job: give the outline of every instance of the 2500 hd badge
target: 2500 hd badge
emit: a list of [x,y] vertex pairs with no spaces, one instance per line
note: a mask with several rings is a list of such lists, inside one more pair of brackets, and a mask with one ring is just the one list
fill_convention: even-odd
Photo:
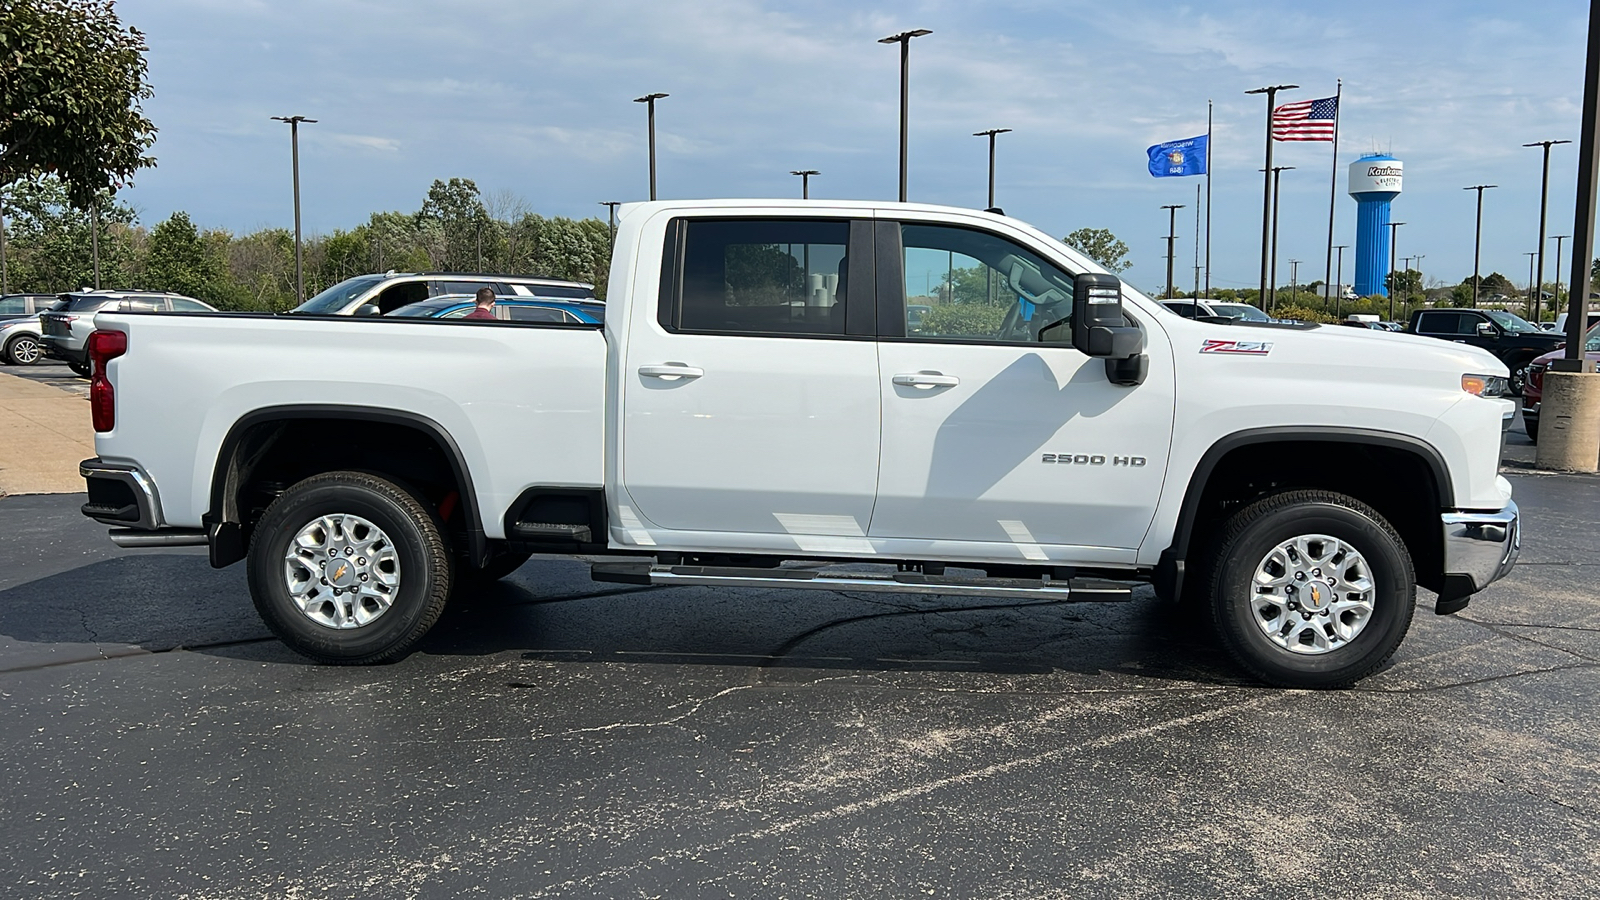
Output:
[[1111,466],[1144,467],[1147,463],[1147,458],[1140,456],[1109,456],[1098,454],[1061,454],[1047,453],[1042,456],[1041,462],[1045,464],[1076,465],[1085,465],[1096,466],[1105,465],[1109,458]]

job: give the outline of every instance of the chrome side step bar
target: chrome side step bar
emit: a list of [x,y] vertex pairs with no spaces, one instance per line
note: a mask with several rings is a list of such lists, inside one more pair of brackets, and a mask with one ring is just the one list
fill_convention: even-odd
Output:
[[599,563],[592,565],[591,576],[595,581],[664,586],[685,585],[878,592],[1021,599],[1045,599],[1069,602],[1130,601],[1133,587],[1117,582],[1075,578],[1064,581],[1005,578],[962,578],[907,572],[884,574],[804,569],[762,569],[622,563]]

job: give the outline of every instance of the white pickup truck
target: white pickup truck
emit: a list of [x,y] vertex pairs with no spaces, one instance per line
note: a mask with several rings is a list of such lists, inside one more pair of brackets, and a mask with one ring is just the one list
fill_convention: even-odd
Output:
[[215,567],[246,560],[253,600],[267,624],[294,649],[326,663],[372,663],[402,656],[433,624],[454,587],[508,574],[535,552],[594,556],[594,578],[645,584],[877,591],[1074,601],[1128,599],[1136,582],[1152,582],[1164,603],[1203,605],[1237,662],[1266,683],[1302,687],[1345,686],[1383,666],[1409,629],[1417,584],[1438,594],[1436,612],[1449,614],[1510,569],[1518,553],[1518,511],[1499,469],[1507,369],[1484,350],[1407,335],[1292,323],[1200,322],[1175,315],[1044,233],[1003,215],[914,204],[743,200],[633,203],[620,211],[605,325],[300,316],[102,313],[92,343],[97,458],[83,462],[91,515],[123,546],[207,544]]

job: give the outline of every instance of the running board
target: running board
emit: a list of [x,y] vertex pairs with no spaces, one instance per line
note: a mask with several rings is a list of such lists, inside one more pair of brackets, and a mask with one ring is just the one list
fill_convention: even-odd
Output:
[[1070,602],[1131,601],[1132,587],[1124,583],[1077,578],[1061,581],[1008,578],[962,578],[907,572],[882,574],[801,569],[764,569],[600,563],[592,565],[591,576],[594,581],[660,586],[685,585],[905,593],[1019,599],[1046,599]]

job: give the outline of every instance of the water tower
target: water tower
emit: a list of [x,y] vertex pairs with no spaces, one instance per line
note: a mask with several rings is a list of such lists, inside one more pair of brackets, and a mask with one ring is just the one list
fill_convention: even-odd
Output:
[[1401,193],[1403,163],[1394,157],[1382,154],[1372,154],[1360,158],[1349,166],[1348,190],[1358,203],[1354,288],[1357,295],[1364,296],[1375,294],[1388,295],[1386,280],[1390,264],[1390,250],[1388,229],[1391,201]]

